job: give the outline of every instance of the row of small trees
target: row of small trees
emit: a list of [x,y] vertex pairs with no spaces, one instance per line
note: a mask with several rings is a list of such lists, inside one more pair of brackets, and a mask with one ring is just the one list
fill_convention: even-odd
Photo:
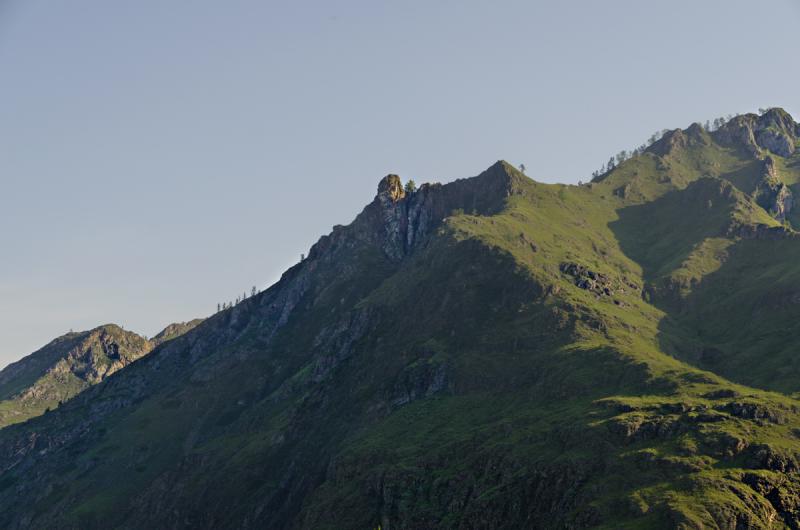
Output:
[[704,129],[710,132],[715,131],[719,129],[733,117],[729,115],[728,117],[721,117],[715,118],[712,122],[711,120],[707,120],[704,125]]
[[[595,178],[616,168],[618,165],[632,157],[643,154],[647,149],[662,138],[670,129],[663,129],[652,134],[647,141],[631,151],[623,150],[611,157],[608,162],[592,173],[592,177]],[[708,120],[700,126],[710,133],[719,129],[739,114],[734,115],[730,114],[716,118],[713,120]],[[768,110],[761,108],[757,111],[762,115]]]
[[[623,162],[635,156],[643,154],[647,149],[662,138],[670,129],[663,129],[652,134],[647,141],[631,151],[623,150],[613,156],[603,165],[599,169],[592,172],[592,177],[594,179],[614,169]],[[741,115],[737,113],[719,117],[712,120],[706,120],[704,124],[699,124],[708,132],[714,132],[736,117]],[[770,109],[758,108],[758,115],[764,115]],[[526,169],[525,164],[520,164],[519,167],[520,172],[525,173]],[[413,181],[408,182],[413,185]],[[583,183],[579,181],[579,186]]]
[[614,169],[623,162],[635,156],[643,154],[645,150],[663,137],[669,129],[665,129],[654,133],[648,138],[647,142],[642,144],[631,151],[623,150],[611,157],[606,164],[602,165],[599,169],[592,172],[592,177],[595,178]]
[[[231,308],[248,299],[248,295],[246,291],[240,296],[236,297],[235,301],[223,302],[217,304],[217,313]],[[250,293],[250,298],[255,296],[261,292],[255,287],[257,286],[253,286]]]

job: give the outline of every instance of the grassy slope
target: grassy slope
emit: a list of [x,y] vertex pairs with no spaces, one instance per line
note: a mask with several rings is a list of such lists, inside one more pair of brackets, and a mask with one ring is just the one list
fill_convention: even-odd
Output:
[[[700,144],[662,156],[650,153],[629,161],[595,185],[582,187],[535,184],[514,173],[519,190],[496,215],[453,214],[430,243],[398,266],[367,247],[358,247],[338,269],[320,270],[315,297],[304,297],[286,326],[268,343],[253,300],[253,321],[237,322],[234,313],[219,315],[189,334],[199,343],[221,333],[223,321],[244,331],[189,370],[147,372],[164,354],[136,364],[113,382],[165,379],[134,406],[108,418],[94,437],[76,447],[71,461],[52,458],[41,465],[54,478],[48,494],[32,494],[39,523],[86,528],[141,523],[151,514],[159,523],[203,527],[240,525],[246,520],[265,527],[351,528],[518,527],[604,526],[608,528],[774,526],[791,525],[800,451],[798,402],[768,389],[793,391],[792,377],[769,377],[790,353],[782,333],[796,310],[759,303],[794,282],[794,241],[741,240],[728,229],[733,225],[776,224],[745,195],[757,168],[753,160],[701,137]],[[603,296],[577,286],[574,277],[561,271],[564,263],[576,263],[608,278],[616,292]],[[741,359],[722,369],[728,380],[694,366],[715,364],[701,355],[706,342],[720,348],[717,358]],[[0,494],[2,506],[16,501],[12,477]],[[368,330],[346,340],[362,314]],[[95,397],[114,401],[115,385]],[[747,359],[765,359],[762,374]],[[83,413],[79,403],[63,417]],[[186,340],[184,359],[196,349]],[[771,339],[785,350],[765,349]],[[750,383],[766,390],[742,386],[729,380]]]
[[[208,437],[190,452],[225,465],[198,470],[182,495],[209,499],[206,484],[213,479],[227,485],[217,503],[243,504],[242,499],[266,497],[280,488],[249,470],[266,469],[288,456],[275,440],[294,431],[319,433],[292,446],[293,459],[319,448],[322,438],[334,459],[334,471],[302,508],[304,524],[321,528],[362,527],[397,518],[408,527],[472,524],[494,527],[526,521],[552,526],[565,519],[574,523],[642,526],[667,525],[674,521],[721,521],[720,506],[750,522],[763,522],[772,515],[770,505],[740,481],[755,458],[736,446],[767,447],[775,455],[800,449],[790,429],[797,421],[793,402],[782,396],[740,387],[676,361],[659,350],[659,325],[665,314],[643,301],[633,287],[616,297],[623,305],[578,288],[558,269],[561,262],[574,260],[615,278],[642,283],[641,270],[621,249],[611,228],[619,220],[617,200],[589,201],[592,189],[531,184],[501,214],[489,217],[459,215],[448,220],[442,236],[395,274],[389,276],[356,305],[393,316],[326,387],[323,400],[307,366],[297,369],[290,398],[273,407],[268,398],[258,402],[258,383],[242,376],[269,361],[252,361],[227,373],[208,388],[150,399],[79,462],[104,460],[103,471],[70,481],[65,496],[83,491],[100,492],[79,503],[72,513],[80,526],[120,513],[120,501],[133,495],[185,454],[185,442],[171,447],[163,442],[193,427],[187,409],[206,412],[213,423],[200,429]],[[377,395],[388,392],[421,364],[448,366],[451,392],[411,403],[386,416],[368,412]],[[726,412],[732,401],[744,401],[780,420],[758,422]],[[545,496],[553,489],[552,513],[530,505],[524,494]],[[113,487],[113,476],[131,466],[135,473],[124,489]],[[236,398],[249,395],[261,405],[241,411]],[[752,505],[728,490],[732,484],[753,496]],[[376,480],[390,493],[364,494]],[[565,483],[550,485],[548,477],[561,475]],[[469,505],[453,505],[463,493]],[[581,494],[571,500],[562,488]],[[229,523],[242,517],[233,508]],[[496,477],[486,471],[487,466],[499,469]]]
[[[572,314],[582,314],[591,325],[578,325],[575,341],[548,352],[508,355],[508,348],[494,363],[481,362],[473,369],[491,375],[490,367],[504,372],[495,376],[505,384],[490,387],[506,390],[467,398],[461,396],[419,403],[355,440],[341,458],[357,469],[366,467],[364,483],[335,481],[314,499],[310,512],[323,514],[342,503],[342,488],[352,488],[347,514],[370,514],[369,506],[357,503],[368,483],[388,473],[402,490],[414,483],[412,490],[389,503],[410,525],[471,525],[512,528],[522,520],[539,525],[554,525],[567,511],[576,525],[604,523],[613,528],[664,526],[680,521],[720,525],[726,516],[715,511],[741,512],[751,524],[765,524],[773,510],[762,496],[744,500],[728,490],[734,486],[747,493],[749,489],[738,482],[751,464],[726,444],[761,445],[780,451],[798,451],[798,442],[788,425],[752,424],[723,412],[732,397],[743,397],[756,408],[779,410],[796,420],[796,404],[785,397],[736,386],[670,358],[660,351],[661,335],[659,324],[666,316],[633,293],[621,296],[623,307],[568,284],[558,270],[559,263],[578,259],[591,268],[615,277],[642,280],[640,269],[622,252],[610,227],[619,222],[613,201],[589,202],[586,188],[532,185],[525,198],[514,198],[505,212],[489,219],[462,215],[448,223],[456,239],[476,239],[513,257],[541,285],[561,286],[558,296]],[[555,499],[556,514],[528,513],[519,492],[530,493],[530,478],[559,466],[572,470],[584,491],[594,491],[587,504],[562,505]],[[449,508],[435,502],[450,489],[462,489],[464,480],[484,490],[466,511],[454,510],[446,519],[438,519]],[[474,469],[494,460],[499,469],[509,464],[514,474],[489,487]],[[702,212],[694,221],[727,222],[726,214],[742,213],[732,205]],[[499,502],[521,519],[488,519]],[[528,374],[530,395],[516,393],[512,383]],[[336,527],[322,517],[308,520],[317,528]],[[368,524],[368,517],[353,518],[353,527]],[[647,425],[656,432],[641,433],[641,425]],[[458,418],[443,428],[442,418]],[[513,337],[525,336],[521,329],[514,329]],[[528,240],[536,243],[537,251],[532,253]],[[548,500],[545,494],[534,487],[535,493]]]
[[[647,154],[629,161],[593,187],[601,196],[638,180],[637,169],[649,163],[647,192],[624,199],[619,211],[619,219],[610,225],[624,253],[641,266],[647,297],[668,314],[660,323],[661,349],[739,382],[785,392],[797,392],[800,386],[792,341],[785,339],[794,333],[800,312],[796,286],[800,272],[795,265],[800,242],[792,238],[743,240],[737,236],[735,227],[745,225],[779,226],[750,196],[762,171],[761,161],[741,150],[720,146],[704,134],[700,145],[692,144],[661,156]],[[795,190],[800,176],[800,152],[787,159],[770,152],[782,180]],[[796,225],[799,211],[794,209],[789,215],[789,222]],[[653,188],[653,182],[662,183],[661,188]],[[719,182],[731,182],[733,189]]]

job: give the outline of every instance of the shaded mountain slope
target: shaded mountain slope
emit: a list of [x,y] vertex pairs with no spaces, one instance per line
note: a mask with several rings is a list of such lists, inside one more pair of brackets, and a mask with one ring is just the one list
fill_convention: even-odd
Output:
[[168,341],[178,337],[184,334],[203,322],[204,319],[198,318],[186,322],[174,323],[169,325],[156,335],[150,339],[150,341],[154,347],[158,346]]
[[56,339],[39,350],[8,366],[0,372],[0,424],[5,425],[22,421],[56,407],[63,402],[149,352],[153,346],[144,338],[111,323],[88,331],[67,334]]
[[[666,134],[643,158],[658,152],[661,165],[670,166],[670,160],[703,160],[705,164],[696,163],[697,172],[683,173],[684,186],[669,184],[672,189],[651,195],[656,198],[642,203],[638,197],[623,202],[630,203],[619,210],[620,219],[611,225],[623,251],[642,266],[646,297],[669,314],[660,324],[664,350],[741,383],[788,392],[800,391],[793,338],[800,313],[797,303],[797,270],[798,234],[790,228],[798,213],[794,208],[800,165],[798,130],[790,116],[780,109],[773,109],[760,116],[750,114],[737,117],[710,135],[696,126]],[[639,163],[633,158],[605,178],[623,187],[636,182],[625,165]],[[703,140],[675,141],[695,137]]]
[[[785,137],[796,142],[797,126],[772,110],[767,118],[749,115],[711,134],[695,126],[672,134],[587,187],[536,184],[501,161],[477,177],[405,193],[396,175],[381,180],[376,198],[349,226],[338,226],[268,290],[210,318],[44,416],[0,430],[0,525],[9,528],[395,528],[797,528],[800,524],[800,401],[772,390],[794,391],[791,374],[781,373],[791,349],[783,326],[800,316],[793,303],[766,304],[793,282],[796,239],[790,215],[780,221],[759,201],[758,184],[770,156],[781,182],[791,189],[797,152],[786,147]],[[760,358],[763,374],[751,369]]]
[[201,322],[201,318],[185,323],[171,324],[151,340],[112,324],[103,325],[88,331],[69,333],[57,338],[39,350],[8,366],[0,372],[0,426],[21,422],[55,408],[87,388],[102,381],[107,377],[148,353],[156,346],[181,335]]

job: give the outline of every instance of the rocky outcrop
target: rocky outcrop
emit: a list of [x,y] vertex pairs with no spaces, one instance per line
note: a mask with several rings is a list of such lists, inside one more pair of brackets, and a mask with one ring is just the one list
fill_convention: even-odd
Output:
[[795,152],[795,137],[792,133],[769,128],[767,129],[758,130],[755,136],[757,144],[774,153],[784,157],[789,157]]
[[20,394],[18,399],[23,402],[33,400],[62,400],[70,398],[75,393],[73,380],[78,379],[83,387],[96,384],[130,363],[148,353],[152,348],[152,343],[134,333],[126,332],[115,325],[106,325],[87,332],[85,338],[69,351],[42,375],[40,379]]
[[694,123],[685,130],[677,129],[666,132],[661,138],[650,146],[647,151],[662,157],[670,155],[675,152],[690,147],[709,145],[709,138],[707,134],[699,124]]
[[788,186],[782,183],[776,193],[771,211],[774,211],[774,217],[779,221],[784,222],[788,213],[793,209],[794,203],[793,195]]
[[635,178],[621,186],[618,187],[613,190],[613,194],[623,199],[640,199],[644,196],[641,190],[641,184],[639,180]]
[[406,197],[399,176],[391,174],[382,179],[379,184],[376,201],[380,204],[384,231],[383,251],[394,260],[402,259],[406,249],[404,229],[408,226],[405,204],[401,202]]
[[781,222],[785,221],[787,216],[791,211],[794,205],[793,195],[790,189],[782,180],[778,173],[773,159],[769,156],[764,159],[763,175],[757,185],[754,195],[756,202],[766,210],[776,219]]
[[781,517],[789,528],[795,529],[800,528],[800,485],[786,480],[783,476],[766,473],[747,472],[742,475],[741,481],[768,500],[774,509]]
[[613,279],[608,275],[594,271],[583,265],[570,262],[565,262],[560,265],[559,270],[572,278],[574,285],[580,288],[591,292],[598,296],[612,296],[615,294],[624,293],[626,287],[633,290],[638,290],[638,286],[630,282],[623,283]]
[[[25,399],[49,396],[56,400],[66,397],[58,390],[59,382],[68,383],[67,378],[75,378],[87,384],[95,384],[119,369],[149,352],[152,348],[152,344],[144,338],[134,333],[125,331],[112,323],[84,332],[68,334],[55,340],[40,350],[9,366],[0,373],[0,384],[6,388],[15,386],[15,382],[25,379],[34,381],[24,386],[16,393],[16,397]],[[7,394],[6,397],[15,397]]]
[[400,177],[394,174],[389,174],[380,181],[378,189],[378,200],[388,203],[395,203],[406,196]]
[[715,409],[726,412],[733,416],[744,419],[755,420],[762,420],[777,424],[783,424],[787,422],[788,411],[787,410],[757,402],[739,401],[733,401],[716,406]]
[[426,240],[445,219],[457,211],[478,215],[488,215],[501,209],[507,198],[516,193],[522,193],[524,177],[507,162],[499,161],[476,177],[457,180],[446,185],[438,184],[423,184],[416,191],[405,193],[399,176],[392,174],[388,175],[379,182],[377,195],[371,204],[367,206],[349,227],[335,227],[332,233],[323,237],[314,245],[309,253],[309,258],[314,260],[335,249],[350,248],[358,241],[378,246],[392,262],[398,262]]
[[747,114],[735,117],[729,121],[713,134],[716,140],[724,145],[737,146],[744,149],[753,156],[761,157],[766,150],[783,157],[788,157],[794,154],[798,140],[800,140],[800,127],[787,112],[779,108],[774,108],[761,115]]
[[728,237],[737,237],[743,239],[778,240],[787,239],[794,239],[798,237],[798,233],[791,230],[783,226],[771,226],[763,223],[753,224],[744,224],[736,222],[731,222],[725,233]]

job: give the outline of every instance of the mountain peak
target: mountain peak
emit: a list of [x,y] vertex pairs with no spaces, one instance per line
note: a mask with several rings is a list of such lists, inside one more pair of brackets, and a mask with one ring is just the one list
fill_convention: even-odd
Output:
[[780,107],[774,107],[769,109],[759,117],[759,120],[768,124],[778,124],[783,128],[788,130],[791,129],[796,129],[797,125],[792,117],[787,111]]
[[649,147],[647,151],[660,156],[666,156],[671,154],[675,151],[688,147],[706,145],[710,142],[708,135],[700,124],[695,122],[685,129],[677,129],[666,131],[663,136]]
[[392,202],[397,202],[405,197],[405,192],[403,188],[402,182],[399,176],[395,174],[389,174],[380,180],[378,187],[378,197],[385,197]]
[[500,159],[490,166],[484,173],[488,173],[497,177],[499,176],[505,178],[515,178],[523,175],[519,169],[504,159]]
[[189,331],[204,321],[202,318],[198,318],[185,322],[178,322],[170,324],[151,339],[152,343],[157,346],[167,341],[182,335]]
[[760,115],[750,113],[736,117],[730,120],[714,133],[716,139],[724,144],[742,147],[752,155],[760,158],[764,156],[763,150],[766,150],[783,157],[792,156],[796,149],[796,144],[800,137],[800,127],[784,109],[775,107],[768,110]]
[[[797,220],[788,188],[800,180],[792,159],[762,158],[721,145],[717,135],[696,125],[667,133],[660,145],[670,157],[647,151],[621,164],[597,187],[536,184],[503,159],[476,175],[406,193],[399,175],[381,178],[377,195],[348,226],[338,226],[260,297],[209,319],[184,339],[175,340],[47,414],[0,436],[0,526],[15,528],[112,527],[325,527],[333,519],[337,528],[420,528],[463,522],[479,527],[674,527],[677,521],[708,521],[708,527],[777,527],[800,517],[800,438],[800,402],[795,399],[800,383],[791,364],[797,353],[786,335],[800,316],[798,242],[780,220]],[[62,347],[47,359],[75,350],[74,362],[56,371],[37,370],[79,382],[125,352],[123,339],[94,333],[98,347]],[[746,116],[732,123],[755,138],[762,128],[791,134],[779,112]],[[50,377],[33,388],[38,395],[61,399]],[[673,504],[664,493],[693,501]],[[126,484],[112,479],[128,469]]]

